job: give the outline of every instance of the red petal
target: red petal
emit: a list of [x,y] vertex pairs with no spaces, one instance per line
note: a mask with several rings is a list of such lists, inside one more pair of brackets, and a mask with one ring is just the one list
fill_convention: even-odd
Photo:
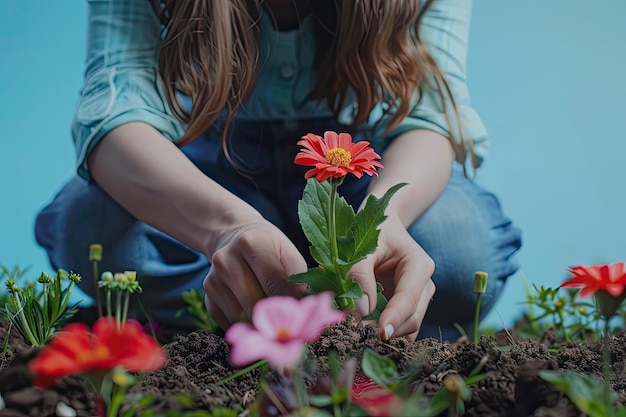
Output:
[[338,146],[336,146],[344,149],[348,151],[352,154],[353,144],[351,135],[347,133],[340,133],[338,136]]
[[328,147],[328,149],[331,149],[340,147],[340,137],[336,132],[332,131],[325,131],[324,134],[324,141]]
[[315,178],[316,178],[317,181],[321,183],[331,176],[330,172],[326,170],[319,170],[316,174]]
[[575,277],[571,279],[560,284],[561,289],[562,288],[575,287],[585,285],[585,282],[579,277]]
[[589,286],[582,288],[582,289],[579,294],[580,297],[586,297],[594,294],[599,288],[590,286]]
[[618,283],[612,283],[606,285],[605,289],[611,296],[615,297],[619,297],[623,294],[624,290],[624,284]]
[[622,281],[622,280],[626,279],[626,274],[624,271],[624,263],[622,262],[617,262],[610,265],[609,266],[609,270],[610,280],[614,282]]

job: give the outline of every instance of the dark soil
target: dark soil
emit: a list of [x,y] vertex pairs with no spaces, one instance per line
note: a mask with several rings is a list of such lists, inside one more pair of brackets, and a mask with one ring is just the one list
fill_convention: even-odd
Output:
[[[342,323],[327,329],[321,339],[310,348],[310,357],[319,359],[318,369],[323,372],[327,355],[330,350],[336,350],[342,358],[359,357],[367,347],[393,359],[401,370],[411,369],[416,371],[411,387],[414,392],[429,396],[439,389],[445,376],[454,373],[465,377],[486,357],[482,372],[487,372],[487,377],[471,386],[472,397],[466,404],[466,416],[541,417],[556,417],[583,416],[564,394],[538,377],[538,371],[544,369],[567,369],[602,380],[602,345],[598,343],[564,343],[555,351],[548,351],[548,345],[537,340],[513,340],[505,333],[493,336],[482,336],[478,345],[465,341],[442,343],[430,338],[413,343],[401,338],[386,342],[380,340],[377,329],[364,325],[358,320],[350,316]],[[256,400],[260,371],[255,370],[223,384],[219,382],[234,373],[228,362],[228,346],[221,335],[198,331],[174,336],[172,341],[166,345],[169,356],[169,364],[161,370],[146,376],[133,386],[130,392],[152,397],[163,410],[181,409],[180,402],[175,399],[178,394],[189,394],[193,402],[188,408],[206,410],[216,406],[242,410]],[[8,351],[0,364],[0,391],[6,407],[0,411],[0,416],[60,416],[73,414],[65,405],[74,410],[77,416],[95,416],[95,399],[81,378],[67,377],[50,390],[42,390],[31,387],[31,378],[26,369],[27,360],[34,354],[15,332],[11,332]],[[625,402],[626,333],[622,331],[611,339],[612,360],[611,387],[619,393],[618,404]],[[5,340],[7,323],[0,323],[0,340]],[[547,333],[543,340],[554,340],[554,334]]]

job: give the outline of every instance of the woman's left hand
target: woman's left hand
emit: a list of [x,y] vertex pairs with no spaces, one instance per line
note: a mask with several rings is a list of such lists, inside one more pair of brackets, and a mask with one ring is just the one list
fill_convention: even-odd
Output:
[[351,274],[364,290],[364,299],[356,300],[357,308],[362,315],[370,315],[376,307],[376,281],[380,282],[389,301],[379,319],[381,338],[387,339],[393,336],[408,336],[411,340],[415,340],[430,302],[435,292],[435,285],[431,278],[434,272],[435,265],[432,259],[410,235],[400,220],[394,216],[390,216],[382,223],[377,250],[367,258],[353,267]]

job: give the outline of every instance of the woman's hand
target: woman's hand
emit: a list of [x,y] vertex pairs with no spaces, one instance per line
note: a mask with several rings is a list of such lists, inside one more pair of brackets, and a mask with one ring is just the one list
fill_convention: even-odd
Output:
[[262,298],[272,295],[288,295],[300,298],[304,294],[300,286],[287,282],[289,275],[306,271],[307,267],[305,260],[288,238],[275,226],[261,218],[245,225],[229,228],[222,236],[210,260],[212,264],[210,271],[204,280],[205,302],[210,315],[224,330],[234,322],[244,319],[250,319],[253,305]]
[[377,251],[353,267],[351,274],[361,285],[365,294],[362,300],[356,300],[359,311],[367,316],[375,309],[376,299],[376,281],[380,282],[389,301],[379,320],[381,338],[387,339],[393,336],[407,336],[413,341],[416,337],[429,304],[435,292],[435,285],[431,279],[435,266],[433,261],[411,236],[398,218],[390,216],[382,223]]

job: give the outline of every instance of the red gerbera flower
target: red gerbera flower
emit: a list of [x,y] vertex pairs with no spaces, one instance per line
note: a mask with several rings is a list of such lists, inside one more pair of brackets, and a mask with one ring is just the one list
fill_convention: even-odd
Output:
[[104,317],[95,321],[92,333],[88,326],[82,323],[72,323],[64,327],[60,333],[54,336],[50,342],[37,357],[29,362],[28,367],[30,371],[34,376],[34,384],[45,388],[53,385],[55,381],[66,376],[73,375],[106,372],[118,366],[132,372],[154,371],[165,365],[166,357],[163,348],[152,338],[146,334],[138,323],[128,322],[118,328],[113,318]]
[[617,311],[626,297],[624,290],[626,286],[626,272],[624,269],[624,261],[605,265],[579,266],[572,267],[568,270],[574,277],[560,285],[564,288],[583,286],[580,292],[581,298],[593,294],[598,304],[598,310],[605,318],[610,319]]
[[580,292],[581,297],[589,296],[595,293],[599,290],[604,290],[612,296],[618,297],[623,294],[626,283],[626,272],[624,269],[624,262],[617,262],[612,264],[584,266],[575,266],[568,269],[568,271],[574,277],[560,285],[562,288],[583,286]]
[[305,173],[305,179],[315,177],[318,182],[322,182],[330,177],[341,178],[352,172],[358,179],[362,177],[363,173],[370,175],[377,175],[376,169],[384,166],[378,161],[380,157],[369,145],[368,141],[360,141],[353,144],[351,135],[347,133],[338,133],[331,131],[326,131],[323,138],[317,135],[310,133],[302,137],[298,144],[305,148],[298,153],[294,162],[299,165],[315,167]]

